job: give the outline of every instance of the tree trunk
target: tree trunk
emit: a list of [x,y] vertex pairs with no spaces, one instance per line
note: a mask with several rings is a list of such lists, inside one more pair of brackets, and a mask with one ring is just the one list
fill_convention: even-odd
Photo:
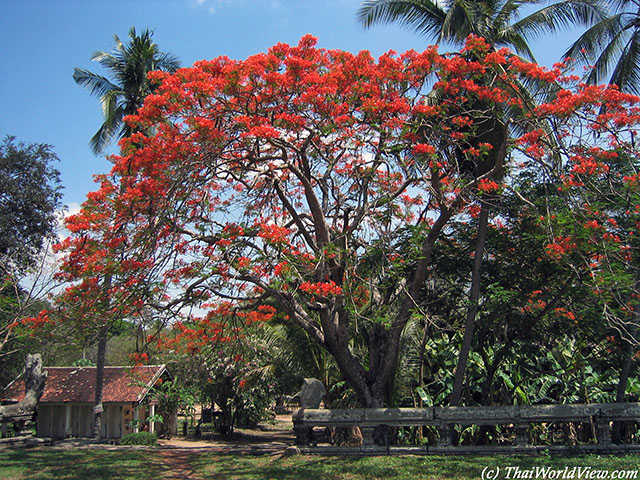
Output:
[[98,440],[101,436],[102,418],[103,408],[102,401],[103,397],[104,375],[106,348],[109,327],[108,324],[101,328],[99,336],[96,365],[96,375],[95,388],[94,409],[93,438]]
[[456,406],[460,405],[464,383],[464,379],[473,337],[480,293],[481,283],[480,277],[485,247],[488,222],[489,210],[487,203],[482,199],[479,221],[472,271],[472,277],[469,298],[469,303],[461,349],[459,355],[455,373],[453,388],[450,404],[452,406]]
[[[624,347],[624,359],[620,368],[620,377],[618,380],[618,387],[616,390],[616,403],[622,403],[626,402],[625,394],[627,390],[627,384],[629,380],[629,374],[631,371],[631,364],[633,360],[633,350],[631,341],[626,341]],[[640,325],[640,303],[636,302],[633,308],[633,317],[631,322],[634,326],[631,331],[631,335],[634,336],[638,333],[638,325]],[[614,443],[622,443],[622,422],[614,422],[611,434],[612,439]],[[640,269],[636,273],[636,278],[634,291],[640,291]]]
[[[620,375],[616,393],[616,403],[624,403],[626,400],[625,394],[632,362],[632,358],[630,344],[627,342],[626,354],[621,367]],[[613,423],[612,430],[612,441],[615,443],[622,443],[622,432],[623,422],[617,421]]]
[[[627,401],[625,395],[632,363],[633,351],[631,341],[626,341],[624,347],[624,359],[622,364],[616,392],[616,403],[623,403]],[[612,431],[612,441],[615,443],[622,443],[622,433],[623,422],[613,422]],[[631,330],[634,337],[640,323],[640,304],[636,303],[633,308],[633,313],[632,324],[637,326]],[[640,269],[636,272],[635,287],[634,289],[637,293],[640,289]]]
[[[426,345],[428,338],[428,324],[426,320],[425,320],[422,337],[420,342],[419,365],[419,373],[418,384],[419,388],[423,389],[424,383],[425,352]],[[419,408],[424,408],[424,403],[422,397],[420,395],[419,404]]]
[[[104,381],[104,371],[106,351],[110,322],[105,319],[106,323],[100,328],[98,336],[98,346],[96,364],[96,375],[94,405],[94,422],[92,435],[95,440],[101,438],[102,414],[104,409],[102,404]],[[109,312],[111,304],[109,291],[112,285],[112,274],[107,274],[104,279],[102,289],[102,293],[103,297],[102,302],[105,314]]]
[[485,381],[483,385],[481,396],[481,405],[488,406],[493,404],[492,387],[495,374],[507,355],[513,342],[509,340],[495,353],[493,361],[489,365],[487,369]]

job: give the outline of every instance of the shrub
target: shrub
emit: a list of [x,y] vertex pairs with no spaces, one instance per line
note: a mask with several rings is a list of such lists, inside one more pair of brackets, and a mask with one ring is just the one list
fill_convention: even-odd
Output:
[[155,432],[136,432],[138,433],[133,433],[123,436],[120,442],[121,445],[142,445],[153,446],[157,445],[158,438]]

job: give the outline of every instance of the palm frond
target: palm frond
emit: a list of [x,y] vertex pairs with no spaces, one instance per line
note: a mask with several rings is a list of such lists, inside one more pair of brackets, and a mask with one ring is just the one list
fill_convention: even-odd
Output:
[[100,64],[104,69],[111,71],[115,75],[122,71],[122,68],[124,64],[124,60],[121,54],[117,52],[110,53],[108,52],[98,51],[93,53],[91,60],[96,62]]
[[111,141],[115,137],[117,129],[120,125],[113,126],[104,122],[99,129],[90,140],[89,144],[94,154],[99,155]]
[[442,24],[440,35],[437,41],[452,41],[460,44],[466,39],[469,34],[480,34],[482,20],[482,16],[477,13],[482,5],[471,2],[459,1],[461,2],[455,2],[453,6],[447,10],[446,15]]
[[612,79],[615,75],[609,75],[613,68],[615,70],[617,64],[624,61],[623,57],[625,50],[625,46],[628,42],[628,37],[624,32],[620,32],[620,34],[610,42],[601,52],[599,56],[593,64],[585,78],[586,82],[591,84],[612,83]]
[[636,94],[640,93],[640,32],[636,31],[631,37],[623,51],[613,71],[610,82],[615,85],[619,86],[621,90]]
[[[119,106],[119,100],[122,94],[121,90],[114,90],[102,96],[100,99],[104,123],[108,125],[117,125],[121,119],[118,116],[118,111],[122,110]],[[114,132],[118,128],[112,128]]]
[[435,39],[440,35],[441,27],[445,17],[445,11],[435,2],[431,0],[364,0],[356,15],[359,22],[366,28],[379,24],[397,23],[425,36]]
[[179,67],[178,59],[171,54],[159,51],[158,47],[152,40],[152,32],[147,28],[138,36],[134,27],[129,30],[129,43],[125,44],[114,34],[114,49],[110,52],[96,51],[91,58],[111,73],[113,81],[84,69],[75,68],[73,77],[77,84],[87,87],[92,94],[100,97],[104,122],[96,134],[92,137],[90,144],[95,154],[100,152],[115,136],[117,132],[120,137],[132,135],[133,131],[129,126],[123,123],[124,116],[136,112],[151,91],[147,77],[148,72],[152,70],[162,70],[173,72]]
[[535,62],[535,57],[526,40],[522,35],[508,28],[507,30],[499,33],[496,40],[496,46],[505,46],[509,47],[518,55],[528,60]]
[[[124,51],[124,45],[123,43],[117,34],[114,34],[114,46],[115,44],[114,50],[120,52]],[[135,35],[135,29],[133,26],[131,31],[130,29],[130,35],[132,30],[133,31]]]
[[638,5],[637,1],[633,0],[609,0],[610,6],[612,11],[617,12],[623,11],[630,12],[638,12]]
[[168,72],[175,72],[179,68],[180,64],[178,57],[175,56],[167,52],[166,52],[159,55],[155,62],[154,69],[162,70]]
[[522,6],[522,2],[517,0],[507,0],[501,5],[499,9],[496,7],[495,13],[493,17],[493,21],[495,25],[499,28],[503,28],[511,24],[513,19],[518,16],[518,12]]
[[563,58],[570,57],[576,59],[586,64],[593,63],[597,61],[600,52],[603,52],[612,42],[617,43],[622,31],[622,14],[616,14],[602,20],[589,28],[570,46],[564,54]]
[[91,95],[101,97],[115,90],[119,90],[118,86],[114,84],[106,78],[102,76],[81,68],[74,68],[73,79],[79,85],[87,88]]
[[568,30],[577,26],[584,26],[588,27],[605,18],[606,18],[606,13],[598,2],[594,0],[567,0],[554,3],[536,11],[513,24],[511,28],[522,35],[527,38],[533,38],[550,33],[556,33],[562,30]]

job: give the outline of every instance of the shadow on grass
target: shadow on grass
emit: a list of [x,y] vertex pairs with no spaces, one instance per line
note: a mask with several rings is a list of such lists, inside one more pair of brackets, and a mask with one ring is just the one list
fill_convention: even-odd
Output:
[[100,480],[122,480],[126,479],[139,480],[156,479],[160,477],[163,468],[155,453],[141,450],[122,450],[112,451],[100,449],[61,450],[47,449],[17,449],[15,450],[0,450],[0,480]]
[[614,456],[589,455],[565,457],[554,456],[522,457],[496,456],[492,457],[452,456],[407,456],[345,457],[254,455],[205,451],[182,452],[167,450],[87,449],[67,450],[40,448],[23,450],[0,450],[0,480],[125,480],[159,480],[194,473],[198,478],[231,480],[235,479],[250,480],[280,479],[287,480],[363,480],[367,479],[412,480],[428,479],[481,480],[484,467],[500,468],[500,473],[495,479],[507,479],[507,467],[525,470],[539,467],[557,470],[575,467],[588,467],[594,470],[611,472],[615,470],[640,471],[640,455]]
[[497,478],[507,478],[507,467],[523,470],[539,468],[558,470],[575,467],[589,467],[593,470],[640,470],[640,456],[604,457],[595,455],[575,457],[471,457],[455,456],[337,457],[303,456],[293,457],[256,457],[207,453],[202,453],[191,458],[192,465],[196,473],[204,478],[239,479],[255,480],[272,479],[296,480],[303,479],[323,480],[406,479],[414,480],[423,479],[470,479],[479,480],[485,467],[501,469]]

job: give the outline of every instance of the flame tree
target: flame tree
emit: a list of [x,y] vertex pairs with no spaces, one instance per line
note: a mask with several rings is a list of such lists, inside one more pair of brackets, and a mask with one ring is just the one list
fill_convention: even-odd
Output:
[[[126,120],[137,133],[123,140],[111,174],[101,177],[101,190],[90,194],[81,212],[69,220],[70,237],[59,247],[67,253],[63,273],[72,284],[58,302],[77,321],[100,323],[113,316],[136,315],[146,305],[171,318],[188,317],[189,322],[175,324],[192,348],[226,338],[228,326],[267,321],[277,315],[287,317],[330,353],[364,407],[381,407],[396,367],[402,330],[414,315],[423,315],[422,295],[433,269],[432,254],[437,241],[447,234],[453,220],[465,219],[484,193],[498,194],[511,168],[552,172],[573,142],[603,142],[603,137],[592,136],[589,124],[595,120],[624,129],[638,120],[630,113],[636,99],[602,87],[597,93],[580,86],[527,114],[514,115],[507,128],[526,133],[503,144],[505,162],[472,177],[460,174],[468,162],[481,163],[495,147],[475,134],[485,121],[508,108],[518,112],[533,93],[523,95],[518,86],[528,79],[543,83],[572,82],[557,69],[548,71],[501,50],[493,51],[483,40],[471,36],[460,54],[441,56],[434,46],[421,53],[385,54],[376,61],[367,51],[357,54],[316,48],[314,38],[306,35],[295,48],[281,44],[241,62],[222,57],[171,73],[155,72],[149,77],[160,85],[137,113]],[[577,137],[563,134],[563,151],[548,139],[562,126],[584,134]],[[605,98],[619,108],[606,119],[597,110]],[[32,321],[54,325],[59,320],[45,313]],[[436,105],[428,99],[431,89],[445,93]],[[356,334],[366,342],[366,351],[353,349]],[[108,273],[111,284],[100,283]]]

